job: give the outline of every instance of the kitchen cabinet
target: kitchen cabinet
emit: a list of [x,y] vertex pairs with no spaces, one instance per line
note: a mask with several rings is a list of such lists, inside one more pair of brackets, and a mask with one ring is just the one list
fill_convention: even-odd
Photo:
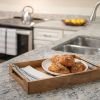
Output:
[[52,45],[54,42],[55,41],[59,40],[65,37],[67,37],[73,35],[77,32],[78,32],[78,28],[77,30],[67,30],[59,29],[45,28],[40,28],[36,27],[38,28],[34,28],[34,39],[33,37],[34,41],[33,39],[34,43],[34,47],[35,49],[38,48],[48,45]]
[[48,45],[52,45],[54,42],[55,41],[62,39],[62,38],[70,36],[75,34],[78,30],[61,30],[57,29],[59,30],[55,29],[41,28],[34,28],[34,39],[33,37],[34,41],[33,39],[34,43],[34,48],[37,49],[35,48],[40,48],[40,47]]
[[35,48],[39,48],[46,45],[52,45],[52,41],[42,40],[35,39],[34,42],[35,46],[34,44]]
[[35,41],[34,45],[35,49],[36,47],[40,47],[41,44],[41,46],[46,45],[53,44],[55,40],[56,41],[63,39],[61,38],[69,37],[76,34],[77,32],[84,28],[84,27],[81,26],[77,27],[65,25],[61,20],[50,20],[48,21],[47,21],[34,25],[34,35],[33,39],[35,39],[32,41]]
[[46,45],[52,45],[53,42],[63,38],[63,30],[50,29],[44,28],[34,28],[34,48],[38,48]]

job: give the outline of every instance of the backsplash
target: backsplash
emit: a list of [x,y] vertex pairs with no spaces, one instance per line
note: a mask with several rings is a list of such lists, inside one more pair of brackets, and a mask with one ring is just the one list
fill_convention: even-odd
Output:
[[16,12],[12,12],[8,11],[10,12],[6,11],[8,12],[4,11],[0,11],[0,19],[9,18],[13,18],[11,17],[16,16],[20,14],[21,13]]
[[[77,17],[75,18],[82,17],[84,18],[85,16],[85,18],[89,16],[78,15],[74,15],[60,14],[44,14],[40,13],[36,13],[32,15],[34,16],[32,17],[45,18],[46,19],[59,20],[67,18],[71,18],[75,17],[73,18]],[[11,18],[15,16],[20,16],[23,14],[20,12],[12,12],[8,11],[10,12],[6,11],[0,11],[0,19],[9,18]]]
[[[83,15],[90,15],[94,6],[98,0],[74,0],[76,1],[70,0],[58,0],[60,1],[56,0],[0,0],[0,10],[3,11],[16,11],[20,12],[23,8],[25,6],[29,5],[33,7],[34,8],[34,12],[37,13],[53,14],[67,14],[80,15],[78,14]],[[100,10],[100,8],[99,10],[98,8],[99,12],[96,14],[100,16],[100,12],[99,14]]]

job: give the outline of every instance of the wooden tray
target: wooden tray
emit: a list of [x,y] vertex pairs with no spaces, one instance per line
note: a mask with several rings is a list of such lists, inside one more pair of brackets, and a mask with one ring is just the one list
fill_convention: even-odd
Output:
[[[88,82],[98,80],[100,79],[100,68],[90,70],[92,69],[89,69],[88,71],[80,73],[73,74],[67,75],[55,76],[52,78],[38,80],[32,81],[30,81],[26,79],[22,76],[17,73],[12,67],[13,67],[10,63],[9,65],[9,72],[12,77],[17,81],[28,94],[32,93],[36,93],[43,92],[59,88],[64,88],[70,86],[68,85],[72,85]],[[40,60],[31,61],[16,63],[15,64],[21,68],[27,66],[27,65],[31,65],[32,67],[34,66],[37,70],[44,71],[41,66],[41,64],[44,59],[40,59]]]

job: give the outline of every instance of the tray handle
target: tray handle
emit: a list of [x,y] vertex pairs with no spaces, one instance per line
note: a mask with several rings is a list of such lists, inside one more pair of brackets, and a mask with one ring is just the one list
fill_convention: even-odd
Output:
[[13,69],[12,65],[9,65],[9,72],[14,79],[23,87],[23,89],[27,91],[28,94],[28,84],[29,80],[24,77],[25,76],[19,75],[20,74]]
[[30,80],[26,77],[24,75],[14,68],[12,64],[9,64],[9,72],[17,77],[21,80],[24,80],[28,81]]

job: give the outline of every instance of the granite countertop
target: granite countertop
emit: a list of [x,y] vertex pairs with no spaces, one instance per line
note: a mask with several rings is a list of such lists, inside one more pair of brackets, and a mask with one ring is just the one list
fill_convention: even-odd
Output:
[[35,25],[33,26],[36,28],[47,28],[52,29],[63,30],[67,30],[76,31],[81,29],[86,26],[77,26],[79,27],[75,26],[70,26],[66,25],[61,21],[63,20],[49,20]]
[[7,18],[9,19],[0,19],[0,27],[4,27],[13,28],[20,28],[31,29],[32,27],[33,26],[23,24],[23,21],[22,23],[21,19]]
[[[82,84],[68,87],[69,88],[61,89],[57,89],[43,93],[34,94],[28,95],[21,87],[9,74],[8,68],[8,64],[14,62],[26,61],[38,59],[51,57],[52,55],[57,54],[62,54],[62,52],[56,52],[48,48],[49,49],[41,48],[41,50],[37,50],[31,51],[15,58],[1,64],[0,65],[0,77],[1,75],[0,80],[0,100],[99,100],[100,98],[100,81],[98,81],[87,83]],[[85,56],[86,59],[90,59],[91,61],[93,60],[97,61],[94,63],[100,63],[99,58],[100,60],[100,56]]]
[[33,23],[33,25],[31,24],[24,24],[21,18],[22,17],[16,17],[12,18],[0,19],[0,27],[4,27],[13,28],[17,28],[24,29],[22,28],[27,29],[33,29],[34,24],[36,24],[42,22],[43,22],[43,20],[38,18],[36,19],[37,18],[33,19],[32,23]]
[[[69,25],[66,25],[63,23],[62,19],[52,20],[53,19],[40,23],[34,25],[35,28],[48,28],[48,29],[67,30],[67,31],[79,31],[86,28],[87,29],[87,27],[91,27],[91,25],[94,25],[90,23],[89,21],[87,21],[87,24],[83,26],[69,26]],[[97,27],[97,24],[100,24],[100,18],[98,17],[93,23],[96,24]],[[88,20],[88,19],[87,20]]]
[[[39,59],[43,58],[47,58],[50,57],[55,54],[62,54],[63,52],[51,50],[51,49],[50,45],[49,47],[45,47],[40,49],[36,49],[34,50],[19,56],[10,60],[0,64],[0,100],[100,100],[100,81],[98,81],[87,83],[82,84],[68,87],[69,88],[61,89],[57,89],[43,93],[34,94],[28,95],[14,79],[9,75],[8,64],[14,62],[26,61]],[[75,34],[72,36],[68,36],[68,37],[63,39],[58,42],[58,44],[70,39],[76,36],[81,35],[86,35],[91,36],[100,37],[100,30],[99,28],[100,24],[92,24],[86,29],[81,30],[76,34]],[[94,62],[96,64],[100,64],[100,54],[96,55],[81,55],[85,58],[89,60]],[[53,45],[57,45],[57,42],[56,44]]]

